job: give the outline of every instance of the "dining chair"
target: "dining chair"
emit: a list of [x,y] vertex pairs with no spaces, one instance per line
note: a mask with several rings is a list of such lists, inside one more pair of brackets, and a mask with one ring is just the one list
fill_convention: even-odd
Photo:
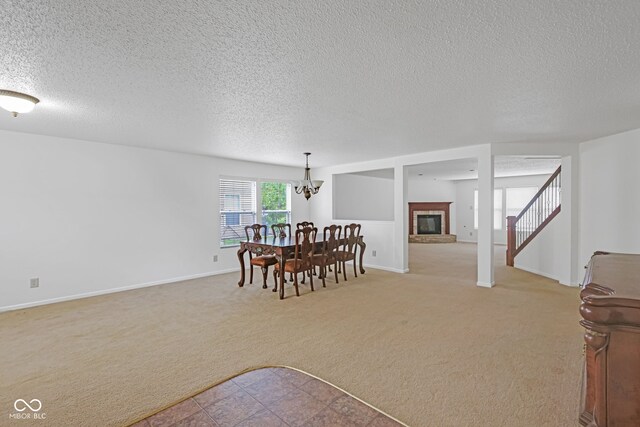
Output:
[[[295,224],[297,229],[302,229],[306,227],[314,227],[314,223],[309,221],[304,221],[300,223]],[[314,275],[316,274],[315,269],[316,268],[313,268],[310,273],[309,275],[313,274]],[[303,284],[304,282],[304,277],[303,279]]]
[[327,267],[333,265],[336,284],[338,281],[338,277],[337,258],[336,253],[339,248],[342,226],[336,224],[324,227],[323,232],[323,239],[321,252],[312,256],[312,264],[319,267],[320,273],[320,277],[323,283],[323,287],[326,287],[325,279],[327,274]]
[[[250,276],[249,283],[252,284],[253,276],[253,266],[257,266],[261,269],[263,277],[263,289],[267,289],[267,284],[268,270],[269,266],[278,264],[274,255],[266,255],[253,257],[251,252],[249,250],[250,270]],[[267,225],[254,224],[245,226],[245,233],[248,240],[258,241],[262,240],[263,236],[266,237],[267,233]]]
[[304,221],[300,223],[297,223],[296,228],[298,229],[302,229],[306,227],[314,227],[314,223],[312,222]]
[[[287,223],[278,223],[271,226],[274,239],[276,237],[283,239],[288,236],[292,236],[291,224]],[[290,280],[293,280],[293,276],[294,275],[290,274]],[[292,253],[291,257],[295,256]],[[303,282],[304,284],[304,279]]]
[[292,236],[291,225],[292,224],[286,223],[277,223],[279,224],[274,224],[271,226],[272,232],[274,237],[283,238],[287,237],[288,236]]
[[353,261],[354,276],[357,277],[356,258],[357,245],[360,234],[361,224],[352,223],[343,227],[344,235],[342,248],[336,252],[336,256],[339,269],[342,269],[344,280],[347,281],[346,268],[346,261]]
[[[316,227],[306,227],[301,229],[296,230],[295,237],[296,244],[294,251],[294,258],[287,259],[284,263],[284,272],[288,272],[294,274],[294,285],[297,297],[299,296],[298,277],[298,273],[302,272],[303,274],[309,271],[312,267],[312,259],[317,231]],[[280,264],[276,263],[274,269],[274,279],[278,284],[278,277],[280,273]],[[310,276],[310,286],[312,291],[314,291],[313,276]]]

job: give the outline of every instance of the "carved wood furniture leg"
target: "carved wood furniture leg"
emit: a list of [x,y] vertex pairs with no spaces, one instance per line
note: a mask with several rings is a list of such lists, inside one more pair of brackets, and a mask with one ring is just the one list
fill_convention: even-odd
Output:
[[268,268],[266,267],[261,267],[262,272],[263,276],[263,284],[262,288],[265,289],[267,289],[267,282]]
[[241,275],[240,280],[238,283],[238,287],[243,287],[245,279],[245,271],[244,258],[244,254],[247,250],[245,246],[242,243],[241,245],[238,251],[237,250],[237,254],[240,264],[240,269]]
[[593,375],[591,379],[594,386],[592,393],[587,392],[588,396],[593,396],[588,403],[589,407],[587,408],[593,416],[590,425],[597,426],[606,425],[603,421],[607,419],[607,398],[606,394],[607,383],[605,374],[607,367],[607,355],[606,350],[609,344],[609,334],[587,329],[584,335],[584,339],[586,344],[585,353],[586,364],[600,367],[593,372],[587,374]]
[[359,264],[359,269],[361,274],[365,274],[365,270],[363,266],[363,257],[366,249],[366,245],[362,239],[361,237],[358,241],[358,246],[360,247]]
[[284,299],[284,286],[285,266],[285,262],[288,256],[288,252],[281,250],[279,254],[276,254],[276,257],[279,263],[279,267],[280,271],[279,276],[279,282],[280,287],[279,292],[279,297],[281,300]]
[[[298,273],[295,273],[294,278],[294,285],[296,293],[296,296],[300,297],[299,296],[298,278]],[[304,271],[303,273],[303,278],[304,276]]]

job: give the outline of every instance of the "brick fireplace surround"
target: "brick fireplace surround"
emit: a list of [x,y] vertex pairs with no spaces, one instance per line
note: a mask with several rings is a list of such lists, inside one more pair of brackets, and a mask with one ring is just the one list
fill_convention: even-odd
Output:
[[[452,242],[456,242],[456,236],[450,234],[450,204],[453,202],[409,202],[409,242],[418,243],[429,243]],[[417,234],[417,228],[416,223],[418,214],[438,214],[443,213],[442,226],[443,229],[441,234]]]

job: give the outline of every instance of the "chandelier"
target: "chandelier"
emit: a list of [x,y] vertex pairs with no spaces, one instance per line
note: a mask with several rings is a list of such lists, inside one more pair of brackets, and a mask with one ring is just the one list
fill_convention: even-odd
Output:
[[310,174],[310,170],[308,162],[308,157],[311,153],[307,152],[303,153],[306,157],[306,164],[304,178],[302,181],[298,181],[295,186],[295,192],[298,194],[303,194],[308,201],[312,194],[317,194],[324,181],[320,180],[311,180]]

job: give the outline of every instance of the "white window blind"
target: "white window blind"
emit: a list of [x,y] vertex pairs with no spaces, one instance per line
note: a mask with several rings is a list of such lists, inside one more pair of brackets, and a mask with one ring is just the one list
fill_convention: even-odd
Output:
[[[503,194],[502,189],[494,189],[494,210],[493,227],[496,231],[502,229],[503,211]],[[478,190],[474,190],[474,228],[478,230]]]
[[256,223],[256,181],[248,181],[224,179],[220,179],[219,199],[220,211],[220,247],[237,245],[241,241],[246,239],[244,228],[246,225],[250,225]]
[[520,213],[536,194],[538,190],[538,187],[522,187],[518,188],[506,188],[506,216],[518,216]]

